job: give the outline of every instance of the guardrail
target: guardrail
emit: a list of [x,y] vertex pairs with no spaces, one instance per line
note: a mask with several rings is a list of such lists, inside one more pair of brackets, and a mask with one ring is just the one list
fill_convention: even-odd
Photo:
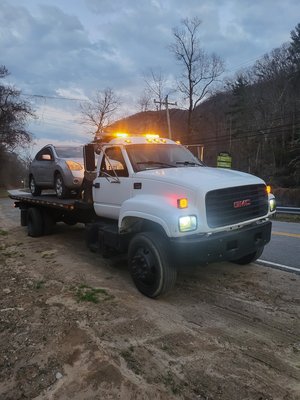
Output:
[[277,206],[276,211],[277,213],[281,213],[295,215],[300,215],[300,208],[293,207],[289,207]]

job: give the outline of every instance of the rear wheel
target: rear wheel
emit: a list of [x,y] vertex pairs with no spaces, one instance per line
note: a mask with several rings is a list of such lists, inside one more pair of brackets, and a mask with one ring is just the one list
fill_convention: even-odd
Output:
[[27,216],[28,212],[27,208],[21,208],[20,211],[20,220],[21,226],[27,226]]
[[234,263],[242,265],[245,265],[255,261],[260,257],[263,252],[264,248],[264,246],[263,246],[256,251],[240,258],[235,260],[232,260]]
[[38,185],[37,187],[34,177],[31,175],[29,179],[29,187],[30,191],[33,196],[39,196],[41,193],[41,189]]
[[171,258],[168,249],[168,243],[162,234],[155,232],[144,232],[136,235],[132,240],[129,246],[128,257],[130,270],[133,281],[140,292],[149,297],[154,298],[167,292],[174,286],[176,279],[177,271],[174,265],[172,265]]
[[44,230],[43,223],[43,216],[41,210],[37,208],[28,208],[27,219],[27,226],[28,236],[34,237],[38,237],[43,235],[43,228]]
[[68,189],[66,188],[62,175],[59,173],[58,172],[55,176],[54,181],[54,187],[57,197],[62,199],[68,197],[70,193]]

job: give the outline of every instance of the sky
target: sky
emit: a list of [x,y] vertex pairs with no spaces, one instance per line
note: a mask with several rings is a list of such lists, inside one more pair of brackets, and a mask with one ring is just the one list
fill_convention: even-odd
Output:
[[[199,32],[202,47],[208,53],[215,53],[224,59],[226,70],[224,76],[233,76],[239,69],[250,66],[266,53],[290,40],[290,32],[300,21],[300,7],[299,0],[169,0],[0,0],[0,65],[5,65],[11,74],[3,82],[11,84],[22,91],[23,97],[29,99],[38,117],[27,125],[34,137],[33,153],[47,143],[61,144],[86,143],[92,138],[88,127],[81,123],[80,104],[95,95],[95,91],[110,87],[120,97],[122,104],[118,117],[123,117],[139,111],[137,103],[145,86],[144,76],[150,69],[161,72],[173,83],[181,69],[167,47],[173,42],[172,28],[180,26],[182,18],[192,18],[196,16],[202,21]],[[180,102],[180,93],[174,93],[171,100]]]

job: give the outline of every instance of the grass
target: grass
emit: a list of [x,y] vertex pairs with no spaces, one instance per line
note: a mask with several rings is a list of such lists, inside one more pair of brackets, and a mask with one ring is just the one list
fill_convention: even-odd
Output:
[[76,297],[78,302],[82,302],[84,301],[89,302],[98,303],[101,301],[105,301],[110,300],[114,298],[114,296],[108,293],[105,289],[99,288],[93,288],[89,286],[82,284],[77,288],[76,293]]
[[173,394],[175,395],[179,393],[180,393],[180,386],[176,384],[173,376],[172,372],[169,370],[166,375],[165,374],[162,378],[163,383],[170,388]]
[[5,230],[0,228],[0,236],[7,236],[8,234],[9,233]]
[[275,216],[272,217],[272,220],[276,221],[289,222],[296,222],[294,223],[300,222],[300,215],[295,215],[287,214],[279,213],[281,214],[276,213]]
[[41,280],[40,280],[36,282],[35,281],[34,288],[37,290],[42,289],[44,287],[45,281]]
[[134,349],[131,345],[130,348],[128,350],[124,350],[121,352],[121,356],[123,357],[126,362],[128,367],[137,375],[140,375],[140,366],[138,362],[133,355]]

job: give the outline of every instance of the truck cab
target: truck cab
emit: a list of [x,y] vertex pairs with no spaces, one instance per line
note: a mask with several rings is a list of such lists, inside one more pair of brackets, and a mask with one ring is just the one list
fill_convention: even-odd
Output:
[[[163,187],[169,180],[168,176],[172,176],[177,169],[181,167],[201,167],[204,165],[197,159],[185,148],[168,139],[161,139],[156,135],[147,135],[139,137],[130,137],[125,134],[119,136],[100,148],[100,154],[97,165],[97,172],[93,187],[93,200],[95,211],[98,215],[116,219],[122,216],[128,200],[134,197],[143,195],[154,196],[160,196],[162,200],[167,195]],[[175,188],[164,188],[175,193]],[[169,175],[168,173],[171,168],[174,171]],[[150,206],[153,200],[149,197]]]

